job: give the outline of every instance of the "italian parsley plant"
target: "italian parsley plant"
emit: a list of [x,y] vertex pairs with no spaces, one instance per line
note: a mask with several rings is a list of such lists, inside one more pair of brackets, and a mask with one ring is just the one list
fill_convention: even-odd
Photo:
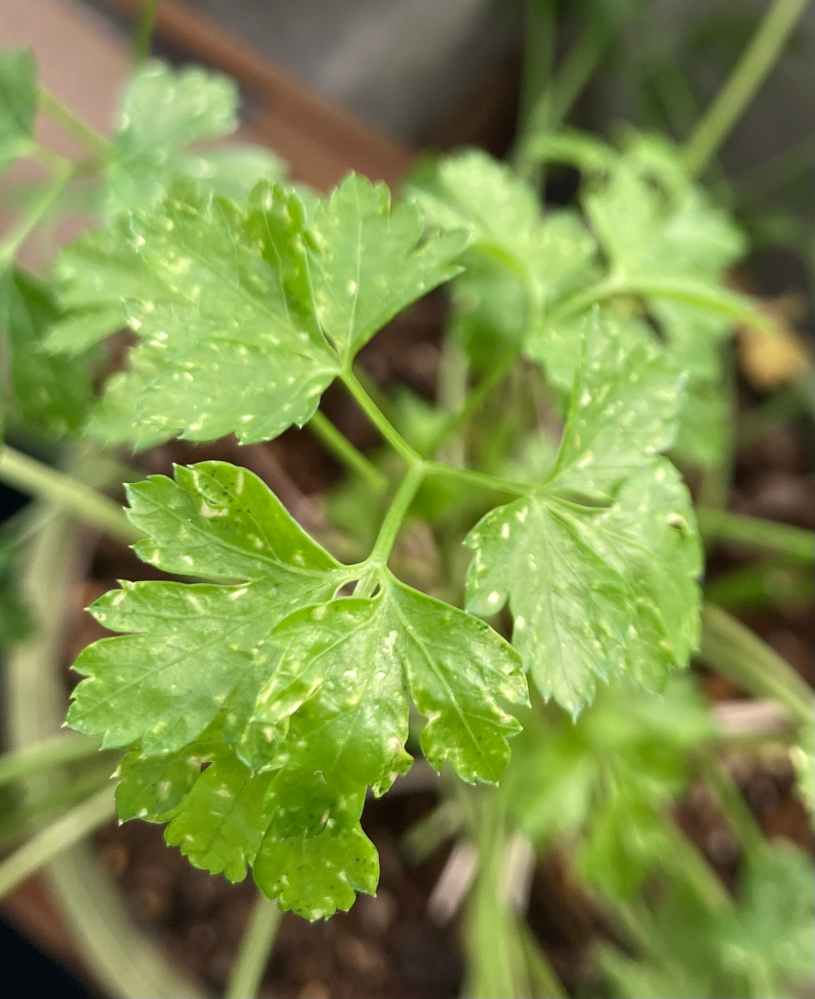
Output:
[[[307,424],[351,471],[328,506],[343,509],[362,555],[353,565],[306,532],[255,473],[224,461],[202,461],[128,484],[127,524],[114,504],[78,482],[68,488],[6,446],[0,471],[135,545],[138,557],[168,578],[125,582],[93,603],[89,613],[114,634],[80,653],[67,725],[120,755],[114,796],[118,817],[165,824],[165,838],[197,866],[239,882],[250,870],[263,894],[310,920],[325,918],[378,888],[378,854],[359,823],[367,795],[384,795],[420,754],[437,771],[446,766],[465,784],[497,784],[509,824],[537,843],[594,822],[580,852],[581,871],[611,895],[630,896],[677,837],[664,809],[686,784],[685,757],[710,738],[710,719],[678,677],[700,644],[703,554],[694,508],[682,472],[715,467],[727,448],[726,344],[735,321],[772,331],[752,300],[727,286],[727,272],[746,252],[738,226],[697,184],[682,149],[657,136],[628,131],[617,146],[569,130],[551,130],[525,146],[534,164],[566,164],[580,176],[579,196],[566,208],[543,207],[535,183],[478,149],[461,151],[422,163],[396,198],[385,186],[351,174],[326,196],[287,181],[281,164],[257,148],[205,146],[236,128],[236,90],[220,75],[148,61],[133,76],[112,141],[91,130],[38,83],[31,54],[17,50],[0,57],[0,160],[37,159],[54,174],[2,247],[4,418],[11,433],[80,434],[101,449],[143,450],[178,439],[202,443],[230,435],[251,446]],[[406,394],[382,401],[356,356],[393,318],[441,286],[451,300],[443,353],[459,377],[439,386],[439,406]],[[15,263],[21,244],[47,214],[68,204],[74,184],[91,176],[99,225],[62,250],[52,272],[37,278]],[[410,586],[395,554],[401,532],[423,519],[446,557],[444,579]],[[364,456],[322,415],[320,399],[334,382],[353,399],[381,437],[381,446]],[[70,163],[31,137],[38,107],[85,144],[88,159]],[[126,326],[133,337],[124,364],[92,392],[105,340]],[[624,958],[608,950],[608,975],[638,995]],[[753,929],[762,923],[759,868],[750,875]],[[739,947],[744,926],[722,917],[715,930]],[[643,974],[655,982],[669,964],[661,953]]]

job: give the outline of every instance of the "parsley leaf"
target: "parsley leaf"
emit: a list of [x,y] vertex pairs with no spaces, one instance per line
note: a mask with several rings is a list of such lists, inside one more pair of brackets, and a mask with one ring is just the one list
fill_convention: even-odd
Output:
[[123,821],[139,818],[155,822],[166,821],[189,793],[201,773],[201,765],[206,757],[197,753],[197,746],[193,744],[176,751],[156,756],[149,756],[137,749],[127,752],[122,758],[114,776],[117,781],[115,797],[118,816]]
[[[269,653],[279,649],[279,662],[269,682],[259,693],[253,721],[279,749],[269,765],[282,767],[268,791],[277,808],[255,865],[255,877],[263,889],[312,919],[349,906],[355,890],[372,891],[376,883],[376,854],[358,825],[368,785],[381,795],[413,762],[404,750],[410,697],[428,720],[420,739],[427,759],[437,770],[448,759],[462,779],[496,781],[510,759],[507,738],[521,729],[517,721],[498,704],[497,696],[513,704],[526,702],[526,685],[516,654],[495,632],[467,614],[389,578],[374,599],[348,598],[298,611],[279,625],[268,639]],[[307,857],[312,869],[302,868]]]
[[282,174],[281,164],[275,157],[261,149],[235,147],[225,151],[186,153],[191,143],[225,137],[236,130],[239,97],[236,85],[230,78],[195,67],[175,70],[160,61],[150,60],[136,71],[124,99],[119,128],[113,140],[105,167],[105,209],[108,216],[151,207],[165,195],[171,181],[181,174],[205,181],[211,190],[244,197],[260,178],[275,179]]
[[[127,321],[142,341],[130,354],[130,371],[111,380],[108,394],[92,419],[91,432],[110,443],[130,442],[141,448],[177,435],[205,441],[234,432],[243,443],[271,439],[290,426],[307,423],[318,406],[320,395],[364,343],[406,305],[458,272],[454,262],[467,242],[462,232],[424,239],[418,210],[412,205],[391,206],[386,188],[353,175],[309,214],[300,197],[278,186],[260,185],[243,207],[179,183],[162,206],[115,223],[108,233],[82,241],[62,259],[66,304],[74,310],[76,321],[51,335],[53,349],[94,341],[126,304]],[[88,274],[101,254],[112,249],[111,262],[99,275]],[[82,332],[82,317],[88,317],[90,329]]]
[[782,841],[765,847],[748,865],[741,884],[742,902],[738,919],[733,926],[723,929],[729,962],[743,968],[747,974],[754,962],[763,961],[771,974],[782,986],[789,987],[800,981],[810,980],[815,972],[812,943],[815,926],[815,880],[811,857],[792,843]]
[[74,666],[85,678],[76,689],[68,720],[79,731],[104,735],[105,746],[129,747],[120,765],[117,805],[121,817],[170,822],[165,835],[197,865],[239,880],[250,863],[263,890],[310,919],[350,906],[356,890],[374,891],[378,873],[377,853],[358,825],[368,787],[381,795],[413,762],[405,750],[411,699],[427,720],[420,739],[426,757],[438,769],[448,760],[463,780],[498,781],[509,759],[508,738],[521,729],[517,721],[499,702],[526,704],[527,688],[518,653],[484,622],[405,585],[382,569],[376,596],[334,598],[344,584],[360,577],[361,567],[343,567],[304,534],[260,480],[247,471],[224,463],[208,462],[176,470],[174,481],[157,475],[129,488],[131,522],[148,536],[135,546],[140,558],[166,572],[212,580],[201,583],[151,581],[126,584],[98,600],[90,610],[106,628],[129,633],[99,641],[82,652]]
[[[715,730],[709,709],[688,674],[674,674],[668,681],[663,694],[657,695],[616,682],[603,689],[575,726],[567,714],[537,711],[520,715],[524,730],[513,744],[513,759],[499,790],[515,822],[537,847],[546,848],[556,836],[584,833],[589,849],[602,853],[601,840],[618,833],[608,818],[603,819],[606,802],[613,804],[614,795],[604,794],[611,773],[614,787],[644,808],[663,809],[683,791],[688,777],[687,754],[714,736]],[[621,817],[622,830],[625,834],[625,816]]]
[[318,206],[308,233],[310,267],[315,316],[323,332],[345,363],[386,323],[409,304],[461,271],[454,262],[467,245],[468,237],[460,228],[435,238],[423,239],[424,227],[421,214],[413,203],[403,202],[392,208],[388,188],[382,184],[373,185],[361,176],[351,176],[333,191],[329,199]]
[[30,142],[37,111],[36,66],[33,54],[29,49],[14,49],[0,52],[0,171],[6,169],[12,162],[25,153]]
[[603,948],[600,963],[615,985],[615,995],[636,999],[660,996],[737,999],[745,995],[786,995],[794,993],[797,984],[813,976],[812,936],[815,912],[812,860],[792,843],[779,843],[766,846],[757,857],[751,859],[742,878],[739,906],[712,911],[689,886],[674,882],[663,895],[650,920],[653,932],[660,945],[643,962],[636,962],[609,948]]
[[507,164],[501,163],[480,150],[468,150],[440,160],[430,178],[410,188],[430,221],[442,229],[471,228],[475,248],[507,263],[533,282],[541,300],[549,299],[565,291],[583,277],[595,251],[594,241],[574,213],[562,210],[543,218],[538,197],[533,188],[515,174]]
[[154,302],[176,297],[146,266],[130,243],[130,233],[125,220],[118,220],[105,229],[93,230],[62,249],[57,262],[55,279],[63,314],[52,323],[45,345],[51,352],[74,354],[82,352],[125,326],[126,318],[124,301],[138,299]]
[[234,756],[224,756],[215,760],[198,778],[190,791],[176,810],[165,832],[165,839],[171,845],[178,845],[194,866],[205,869],[214,874],[222,873],[232,882],[245,878],[247,865],[254,861],[269,822],[270,806],[265,796],[271,779],[268,774],[255,774]]
[[10,269],[0,276],[0,336],[4,337],[6,347],[5,356],[7,384],[10,392],[3,405],[5,419],[16,418],[40,428],[61,433],[78,430],[84,421],[91,399],[91,387],[89,371],[83,358],[50,357],[41,348],[49,327],[61,313],[47,285],[20,270]]
[[508,598],[514,618],[513,639],[544,698],[553,698],[575,716],[593,698],[597,681],[622,676],[647,687],[658,686],[670,669],[684,666],[697,643],[701,555],[688,493],[675,469],[657,454],[671,444],[682,379],[657,346],[622,343],[608,325],[593,331],[573,394],[557,466],[547,485],[487,514],[465,539],[475,554],[466,578],[468,610],[486,616],[498,613]]
[[715,283],[723,269],[737,260],[744,251],[743,238],[724,215],[697,189],[689,185],[672,204],[660,190],[648,182],[634,165],[623,158],[604,180],[594,185],[584,198],[585,211],[609,259],[613,272],[623,280],[647,277],[694,277]]
[[366,784],[386,789],[407,761],[402,748],[407,737],[408,693],[429,721],[421,733],[422,748],[431,764],[439,770],[448,758],[462,780],[496,782],[510,758],[507,738],[521,727],[496,701],[496,694],[512,704],[526,702],[526,686],[516,653],[489,626],[462,611],[410,588],[390,577],[377,597],[370,599],[351,598],[307,609],[289,617],[271,634],[270,642],[282,650],[281,660],[267,688],[258,696],[258,710],[264,722],[285,731],[286,720],[303,704],[315,696],[334,720],[324,738],[330,742],[326,756],[333,758],[352,738],[364,752]]
[[158,582],[123,583],[122,589],[104,595],[91,607],[95,618],[111,630],[135,633],[103,640],[83,650],[74,666],[87,679],[76,688],[68,719],[71,726],[85,733],[103,733],[107,746],[126,746],[138,739],[147,755],[178,750],[196,738],[212,721],[244,673],[251,668],[251,653],[273,624],[298,607],[330,597],[345,579],[343,569],[300,529],[265,485],[250,472],[221,462],[205,462],[190,468],[177,467],[175,481],[157,475],[128,488],[131,521],[149,537],[135,546],[140,558],[167,572],[220,580],[242,580],[241,585]]
[[578,369],[556,466],[550,481],[550,486],[600,498],[607,497],[628,474],[653,462],[655,456],[669,448],[675,435],[677,410],[681,404],[684,376],[669,355],[652,343],[641,340],[627,323],[613,324],[600,315],[589,321],[584,343],[584,355]]
[[279,773],[269,785],[268,797],[275,809],[254,864],[254,879],[266,894],[277,899],[283,909],[291,908],[300,915],[310,920],[329,917],[338,909],[347,910],[353,903],[357,891],[375,894],[379,873],[379,863],[376,849],[358,825],[365,797],[339,780],[336,797],[327,794],[318,774],[286,770]]
[[[133,443],[139,446],[180,434],[192,440],[214,439],[233,431],[243,443],[275,437],[292,424],[302,425],[314,414],[321,394],[339,371],[337,358],[300,303],[288,289],[297,282],[308,281],[303,246],[305,218],[298,198],[278,188],[264,192],[265,208],[254,200],[248,216],[231,202],[179,186],[158,211],[133,216],[131,245],[154,279],[167,291],[162,300],[134,298],[128,302],[129,322],[142,341],[131,353],[131,371],[111,390],[136,405],[139,431]],[[92,427],[112,443],[114,434],[97,418]],[[261,240],[249,226],[266,229]]]
[[456,282],[456,334],[478,365],[487,369],[497,353],[518,348],[523,336],[541,325],[543,308],[591,277],[596,243],[576,214],[569,211],[553,211],[543,218],[537,194],[531,186],[517,176],[507,164],[501,163],[480,150],[468,150],[440,160],[431,171],[415,178],[409,190],[415,196],[430,223],[443,229],[467,227],[473,235],[473,246],[466,258],[467,272]]

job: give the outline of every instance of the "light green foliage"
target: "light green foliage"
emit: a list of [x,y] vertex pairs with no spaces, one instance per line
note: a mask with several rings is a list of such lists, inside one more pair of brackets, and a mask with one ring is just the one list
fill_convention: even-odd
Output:
[[454,263],[469,242],[461,229],[433,239],[423,239],[423,222],[419,212],[411,203],[402,203],[391,209],[388,188],[353,176],[344,181],[316,210],[307,234],[314,320],[345,364],[386,323],[409,304],[458,273],[461,268]]
[[183,177],[199,182],[203,190],[242,202],[259,180],[275,181],[285,173],[278,159],[261,147],[235,145],[202,151],[190,151],[190,143],[229,135],[237,126],[238,90],[229,78],[194,67],[178,71],[153,60],[138,70],[124,99],[119,126],[104,163],[102,196],[108,219],[106,228],[91,231],[61,251],[56,276],[65,315],[55,322],[49,338],[49,349],[70,353],[83,350],[126,325],[125,302],[136,301],[157,303],[178,298],[135,251],[128,223],[130,213],[151,208],[165,197],[173,182]]
[[[584,198],[585,212],[605,252],[614,279],[636,285],[645,281],[644,298],[679,364],[690,374],[688,400],[683,410],[676,454],[693,464],[712,465],[722,452],[727,415],[720,385],[722,350],[732,325],[727,306],[734,294],[723,287],[724,272],[746,252],[743,237],[723,211],[687,179],[678,150],[652,136],[633,136],[626,152],[605,166],[607,172],[594,177]],[[648,282],[663,286],[670,294],[648,294]]]
[[529,151],[541,163],[554,162],[571,166],[583,173],[600,173],[613,168],[618,159],[619,155],[616,149],[597,136],[568,128],[564,128],[559,131],[537,136]]
[[467,577],[467,607],[474,613],[489,616],[498,613],[508,598],[514,619],[513,639],[544,698],[552,698],[575,715],[593,698],[596,682],[623,676],[647,687],[659,687],[669,670],[684,666],[697,643],[701,558],[689,495],[673,467],[657,455],[671,444],[676,409],[681,397],[681,377],[664,353],[653,345],[629,342],[600,320],[587,340],[587,349],[573,394],[557,464],[548,482],[515,502],[492,510],[469,534],[466,542],[475,553]]
[[[438,770],[448,758],[462,779],[496,781],[510,759],[506,737],[520,730],[517,721],[499,706],[496,696],[510,703],[526,703],[526,688],[515,653],[494,631],[474,617],[390,579],[376,598],[364,600],[353,598],[307,609],[290,617],[271,634],[271,643],[282,650],[282,658],[269,684],[259,694],[257,711],[262,721],[278,728],[307,700],[314,697],[330,714],[337,729],[327,756],[341,758],[341,748],[353,737],[362,741],[355,750],[364,754],[365,783],[386,789],[407,762],[402,747],[407,737],[408,692],[421,712],[431,720],[422,731],[422,747],[427,758]],[[343,768],[350,773],[355,767],[349,759]]]
[[689,184],[670,201],[670,195],[656,187],[624,158],[606,178],[591,185],[584,201],[587,216],[610,262],[613,275],[623,280],[663,277],[673,279],[688,277],[716,284],[723,268],[732,263],[744,252],[743,240],[726,217],[699,191]]
[[689,378],[689,390],[681,414],[676,453],[683,460],[700,465],[715,463],[724,448],[727,413],[721,389],[721,355],[735,316],[745,313],[749,301],[724,287],[724,271],[744,254],[744,239],[726,215],[689,179],[678,150],[660,137],[631,133],[621,151],[591,136],[568,132],[542,138],[535,158],[571,163],[583,173],[583,222],[575,212],[559,210],[542,217],[536,193],[503,164],[476,150],[457,154],[417,173],[412,187],[428,219],[437,226],[469,225],[475,238],[466,273],[456,284],[453,330],[477,367],[487,371],[501,353],[521,350],[540,364],[554,388],[569,391],[574,379],[582,321],[593,297],[585,292],[595,288],[609,318],[637,327],[640,337],[653,337],[646,313]]
[[129,229],[126,220],[118,220],[105,229],[93,230],[62,250],[56,265],[56,281],[63,313],[52,325],[45,346],[55,353],[75,354],[84,351],[125,326],[126,318],[124,301],[145,300],[158,303],[164,298],[174,299],[174,295],[149,269],[131,246]]
[[165,838],[170,845],[178,845],[194,866],[205,869],[214,874],[222,873],[232,882],[245,878],[247,865],[253,862],[261,843],[269,818],[269,807],[265,800],[270,778],[268,774],[255,774],[238,759],[232,756],[217,759],[199,776],[191,790],[176,810],[165,832]]
[[242,200],[259,179],[275,180],[282,175],[282,166],[274,156],[261,148],[236,146],[209,152],[189,152],[190,144],[229,136],[237,127],[238,92],[235,83],[227,77],[195,67],[176,70],[158,61],[150,61],[136,71],[124,99],[118,128],[105,164],[105,210],[109,216],[151,207],[163,197],[174,177],[185,175],[204,182],[208,189]]
[[32,51],[25,49],[13,49],[0,52],[0,172],[26,152],[30,141],[37,109],[36,78],[36,66]]
[[151,757],[137,750],[129,751],[124,755],[114,776],[117,781],[115,796],[118,816],[123,821],[139,818],[155,822],[166,821],[190,791],[201,773],[201,766],[207,755],[201,755],[196,745],[192,744],[174,752]]
[[810,980],[815,974],[815,955],[812,944],[815,927],[815,874],[811,857],[794,844],[781,841],[764,848],[756,859],[749,863],[742,879],[739,917],[732,926],[725,929],[727,962],[743,970],[747,978],[754,963],[763,962],[770,975],[782,989]]
[[556,465],[550,479],[550,487],[606,500],[628,476],[640,468],[652,465],[656,456],[670,448],[675,433],[677,412],[681,404],[684,381],[683,373],[662,349],[632,334],[629,324],[618,324],[597,315],[586,323],[583,348]]
[[628,895],[659,860],[659,851],[665,849],[667,808],[683,792],[688,778],[687,755],[715,735],[712,719],[692,681],[684,676],[671,677],[662,696],[633,690],[619,682],[602,691],[576,726],[568,717],[551,709],[520,715],[525,729],[513,746],[513,762],[500,789],[514,823],[541,850],[557,839],[572,843],[582,833],[577,857],[585,877],[622,896]]
[[738,999],[746,995],[780,997],[792,994],[815,973],[812,944],[815,915],[814,875],[811,858],[791,844],[781,843],[769,845],[748,865],[740,886],[738,906],[711,911],[688,886],[673,884],[662,896],[649,924],[649,939],[659,942],[647,959],[638,962],[606,947],[601,954],[601,965],[614,989],[613,995],[626,999],[649,999],[653,996],[702,999]]
[[467,272],[457,284],[455,321],[458,337],[481,367],[488,367],[496,354],[519,348],[522,338],[541,327],[545,307],[593,277],[595,243],[575,212],[555,211],[543,219],[537,194],[505,164],[499,163],[480,150],[469,150],[439,161],[431,171],[416,177],[410,189],[430,222],[442,228],[468,226],[473,235],[473,248],[467,259]]
[[[212,439],[233,431],[243,443],[273,438],[292,425],[302,425],[315,413],[322,392],[365,342],[407,304],[456,273],[455,261],[467,239],[461,232],[424,240],[418,211],[410,204],[391,208],[386,188],[351,176],[309,217],[301,197],[278,186],[260,185],[242,210],[230,201],[178,186],[162,206],[115,223],[105,235],[88,237],[67,251],[62,264],[66,304],[74,311],[70,326],[53,333],[51,347],[63,349],[90,342],[109,331],[108,317],[127,303],[128,323],[142,340],[130,356],[130,370],[114,378],[90,428],[105,441],[145,447],[178,434],[194,440]],[[106,251],[111,262],[96,273],[98,256]]]
[[428,218],[441,228],[469,227],[473,232],[473,248],[498,259],[505,259],[524,279],[534,286],[539,306],[585,279],[594,251],[593,241],[574,213],[557,211],[544,220],[535,191],[506,165],[477,150],[468,150],[440,161],[429,181],[416,187],[413,192]]
[[0,276],[0,341],[4,344],[3,363],[5,369],[1,415],[6,422],[21,421],[38,428],[59,433],[77,431],[83,423],[91,400],[90,378],[84,359],[48,356],[42,349],[44,339],[51,325],[61,314],[48,286],[22,271],[10,268]]
[[86,677],[75,691],[68,722],[81,732],[103,734],[105,745],[131,748],[121,763],[117,802],[121,817],[170,822],[166,836],[197,865],[238,880],[257,856],[256,878],[264,891],[311,919],[351,905],[355,890],[373,891],[377,874],[376,853],[358,826],[367,788],[382,794],[412,762],[405,750],[410,700],[428,720],[421,737],[424,754],[439,769],[447,760],[464,780],[497,781],[509,760],[508,738],[521,727],[500,703],[525,704],[527,687],[516,652],[482,621],[400,583],[383,569],[375,597],[332,599],[345,583],[360,576],[361,567],[342,567],[302,532],[260,480],[246,470],[216,461],[176,470],[175,481],[158,475],[129,488],[130,519],[147,537],[135,546],[139,557],[168,573],[214,581],[210,583],[131,582],[97,600],[91,611],[108,629],[130,633],[99,641],[82,652],[74,667]]
[[251,473],[225,463],[207,462],[188,468],[177,468],[175,481],[158,475],[128,488],[132,522],[149,536],[135,547],[141,558],[166,572],[206,579],[241,581],[237,585],[160,582],[127,583],[95,602],[93,616],[111,630],[135,634],[104,640],[85,649],[74,667],[89,678],[76,689],[68,720],[79,732],[104,733],[106,746],[127,746],[138,738],[148,755],[177,750],[195,739],[214,718],[251,663],[252,650],[275,623],[299,607],[333,596],[348,574],[303,533],[264,484]]

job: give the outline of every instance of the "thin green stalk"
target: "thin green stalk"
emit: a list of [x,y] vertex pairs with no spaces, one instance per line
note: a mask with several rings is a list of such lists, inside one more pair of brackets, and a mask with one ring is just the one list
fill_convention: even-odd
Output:
[[374,573],[386,566],[400,527],[414,498],[426,475],[426,467],[423,462],[417,461],[410,464],[398,487],[380,528],[375,544],[367,561],[370,568]]
[[54,503],[74,514],[77,518],[126,544],[132,544],[142,536],[129,522],[121,506],[109,498],[78,481],[6,445],[0,453],[0,481],[12,486],[23,492]]
[[763,957],[758,954],[750,954],[748,967],[743,970],[749,989],[749,999],[762,999],[786,993],[786,988],[783,993],[779,991],[779,987],[774,978],[770,968]]
[[391,400],[365,368],[359,363],[354,363],[353,368],[354,373],[358,381],[376,405],[385,415],[388,420],[393,421],[394,408]]
[[651,88],[662,105],[667,124],[672,128],[676,136],[683,136],[688,133],[699,116],[698,104],[689,83],[678,64],[672,49],[668,45],[664,50],[647,62],[642,68],[638,89],[644,90],[647,85]]
[[[580,36],[564,61],[553,83],[553,93],[550,123],[550,128],[555,129],[563,122],[607,51],[616,31],[622,28],[623,16],[618,15],[612,22],[608,12],[602,9],[602,4],[594,4]],[[632,13],[635,8],[634,4],[618,5],[625,15]]]
[[615,295],[631,293],[636,294],[638,290],[613,275],[603,277],[598,281],[566,298],[556,305],[546,317],[547,322],[551,324],[562,322],[588,309],[593,305]]
[[319,409],[309,422],[309,426],[320,439],[329,451],[351,472],[360,476],[367,481],[376,492],[380,492],[385,489],[388,483],[387,477],[356,448],[331,422]]
[[664,958],[664,943],[655,928],[650,914],[640,899],[634,898],[625,900],[609,892],[600,896],[603,907],[610,912],[612,916],[620,925],[630,944],[638,950],[642,956],[656,961]]
[[253,999],[257,996],[264,972],[267,966],[281,920],[282,913],[275,901],[267,898],[262,892],[258,892],[247,926],[244,931],[239,949],[225,990],[225,999]]
[[706,600],[729,609],[753,610],[802,608],[815,603],[815,580],[811,569],[804,566],[793,566],[776,560],[751,563],[732,570],[707,581],[705,587]]
[[39,110],[46,115],[66,133],[83,145],[91,155],[100,159],[106,156],[110,145],[109,140],[69,108],[46,87],[40,83],[38,90]]
[[[37,790],[20,796],[17,802],[12,801],[5,805],[0,823],[0,852],[5,853],[11,848],[30,838],[65,814],[68,809],[75,807],[103,788],[109,787],[115,763],[108,757],[99,755],[99,759],[88,761],[75,776],[69,776],[60,771],[53,781],[47,780],[44,787],[37,783]],[[100,761],[110,765],[100,766]]]
[[719,389],[726,413],[722,429],[722,446],[716,461],[704,469],[699,486],[697,500],[699,506],[716,511],[724,509],[730,496],[737,457],[738,392],[735,359],[732,343],[722,343],[719,348],[721,371]]
[[785,43],[808,4],[810,0],[775,0],[730,76],[696,127],[687,144],[685,152],[685,164],[692,175],[703,171],[732,129],[762,84],[775,63]]
[[155,26],[157,12],[160,0],[145,0],[139,20],[133,46],[133,64],[137,67],[147,59],[149,55],[151,42]]
[[446,477],[496,492],[520,496],[528,494],[531,487],[526,484],[515,482],[493,475],[429,460],[425,464],[427,475]]
[[27,155],[32,159],[40,163],[55,173],[63,169],[69,168],[73,168],[71,161],[66,157],[35,141],[32,141],[27,150]]
[[[711,289],[703,283],[696,284],[682,279],[661,278],[657,279],[637,278],[619,282],[616,290],[617,294],[632,294],[653,297],[664,298],[710,309],[770,334],[776,331],[776,324],[771,317],[758,311],[753,302],[742,295],[719,288]],[[615,294],[612,288],[607,294]]]
[[700,656],[711,667],[754,696],[771,698],[784,705],[796,721],[811,725],[815,706],[815,695],[812,689],[788,663],[740,622],[721,608],[708,603],[703,610]]
[[540,113],[540,101],[547,92],[554,59],[554,39],[556,31],[556,9],[552,0],[526,0],[525,7],[524,46],[521,86],[518,111],[518,117],[524,132],[533,127],[536,132]]
[[718,540],[740,543],[773,551],[797,561],[810,564],[815,562],[815,533],[806,529],[722,510],[700,508],[695,512],[701,533],[708,540]]
[[388,420],[366,391],[354,373],[349,368],[341,376],[344,383],[359,405],[382,436],[409,465],[421,461],[421,456],[409,445]]
[[64,851],[111,819],[115,814],[113,788],[109,785],[81,804],[72,809],[0,863],[0,899],[6,896],[21,883]]
[[[692,88],[678,61],[673,45],[668,44],[663,50],[648,81],[663,106],[669,124],[677,138],[684,141],[700,117],[700,107]],[[711,166],[715,169],[720,199],[725,204],[732,205],[732,193],[729,187],[726,174],[718,158],[714,158]]]
[[13,230],[6,236],[0,245],[0,271],[10,264],[15,258],[20,247],[33,230],[41,221],[59,197],[73,174],[72,164],[66,160],[59,168],[52,182],[43,189],[39,197]]
[[102,743],[100,738],[68,735],[60,735],[25,748],[0,756],[0,786],[21,779],[49,768],[91,756],[99,751]]
[[2,553],[13,553],[39,533],[56,514],[56,510],[36,504],[31,504],[23,507],[5,521],[0,528],[0,565],[2,565]]
[[[470,370],[469,359],[467,353],[458,341],[453,330],[448,329],[443,346],[437,388],[437,401],[440,411],[450,414],[457,411],[466,403]],[[458,434],[453,436],[446,444],[442,457],[447,464],[463,467],[466,465],[466,443],[463,435]]]
[[551,965],[547,956],[539,944],[527,922],[519,917],[516,920],[516,930],[527,967],[527,973],[530,985],[535,995],[545,999],[567,999],[568,994]]
[[518,172],[527,177],[533,177],[542,164],[530,160],[526,152],[529,144],[541,136],[557,129],[568,115],[606,53],[617,31],[621,30],[625,19],[633,13],[635,5],[618,5],[615,15],[603,9],[602,4],[595,4],[574,45],[549,83],[539,91],[536,102],[527,115],[520,118],[524,123],[524,130],[517,143],[514,159]]
[[732,900],[723,884],[697,847],[681,829],[671,822],[669,826],[671,841],[671,848],[664,851],[661,862],[665,870],[680,882],[688,884],[709,911],[716,912],[732,908]]
[[545,182],[543,163],[531,161],[524,153],[530,140],[536,136],[547,132],[550,113],[551,95],[550,80],[554,63],[555,40],[557,23],[555,4],[550,0],[527,0],[524,53],[521,90],[518,112],[519,131],[512,158],[516,170],[540,191]]

